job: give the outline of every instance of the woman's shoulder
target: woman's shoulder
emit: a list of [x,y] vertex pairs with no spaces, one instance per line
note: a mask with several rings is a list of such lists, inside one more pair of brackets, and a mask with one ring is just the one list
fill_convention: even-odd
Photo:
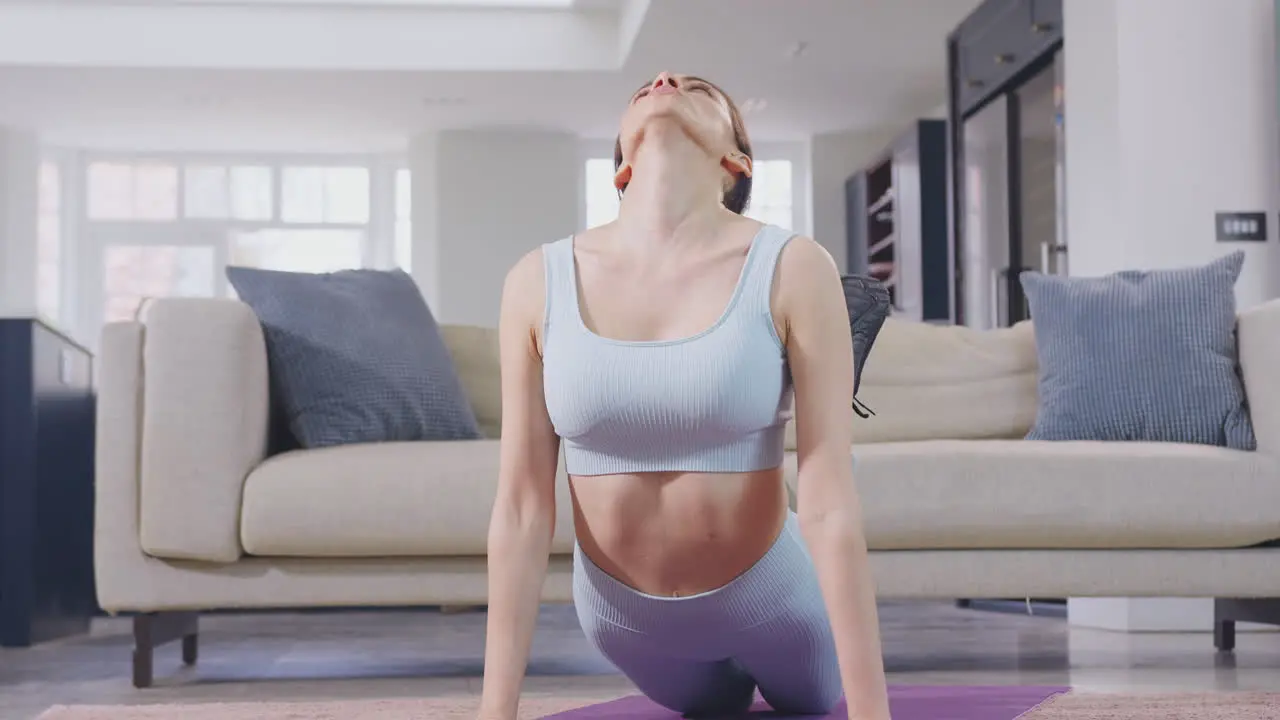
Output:
[[805,316],[837,299],[842,303],[843,294],[838,266],[826,248],[808,236],[794,234],[782,249],[775,268],[770,302],[774,314],[788,323],[793,316]]

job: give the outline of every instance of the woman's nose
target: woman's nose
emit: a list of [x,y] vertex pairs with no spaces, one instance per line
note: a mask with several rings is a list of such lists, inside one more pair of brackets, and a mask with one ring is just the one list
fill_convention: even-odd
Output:
[[656,88],[665,85],[675,87],[676,83],[673,77],[669,72],[663,71],[656,76],[653,82],[653,87]]

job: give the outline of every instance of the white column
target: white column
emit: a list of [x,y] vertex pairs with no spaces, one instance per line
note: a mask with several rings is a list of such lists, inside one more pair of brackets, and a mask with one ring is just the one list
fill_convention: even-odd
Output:
[[[1092,276],[1127,269],[1168,268],[1201,264],[1239,248],[1248,254],[1236,293],[1242,308],[1280,295],[1280,219],[1276,214],[1280,184],[1280,129],[1277,109],[1276,0],[1233,0],[1224,3],[1199,0],[1065,0],[1066,161],[1069,264],[1071,275]],[[1265,211],[1270,239],[1265,243],[1217,243],[1213,216],[1218,211]]]
[[0,127],[0,316],[15,317],[34,317],[37,313],[36,275],[37,271],[37,227],[38,219],[40,151],[39,138],[35,133],[17,129]]
[[[1201,264],[1240,248],[1248,253],[1236,294],[1242,308],[1280,295],[1280,196],[1280,128],[1278,116],[1275,0],[1111,0],[1065,0],[1066,199],[1070,273],[1077,276],[1094,276],[1122,270],[1183,267]],[[1206,599],[1072,598],[1068,605],[1071,624],[1117,630],[1210,630],[1213,604]],[[1266,243],[1218,243],[1215,237],[1215,215],[1219,211],[1265,212],[1270,237]]]
[[568,133],[512,130],[450,130],[416,137],[410,144],[413,204],[413,272],[440,323],[496,326],[503,282],[507,272],[521,256],[540,245],[575,233],[580,221],[583,165],[577,137]]

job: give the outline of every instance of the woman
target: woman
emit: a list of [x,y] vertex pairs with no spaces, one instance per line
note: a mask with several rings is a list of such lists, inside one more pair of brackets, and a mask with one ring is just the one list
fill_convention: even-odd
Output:
[[[563,440],[576,529],[574,597],[580,621],[591,642],[648,697],[665,707],[694,717],[738,713],[749,707],[755,688],[779,712],[827,714],[844,693],[852,720],[884,720],[889,717],[874,598],[852,473],[850,445],[854,369],[849,324],[837,268],[821,245],[741,216],[750,192],[753,159],[737,108],[720,89],[700,78],[662,73],[635,93],[624,115],[615,155],[621,206],[617,221],[542,247],[523,258],[506,277],[500,320],[503,411],[500,480],[489,533],[489,608],[481,718],[514,720],[554,529],[556,463]],[[784,432],[794,394],[798,448],[798,513],[788,509],[782,469]]]

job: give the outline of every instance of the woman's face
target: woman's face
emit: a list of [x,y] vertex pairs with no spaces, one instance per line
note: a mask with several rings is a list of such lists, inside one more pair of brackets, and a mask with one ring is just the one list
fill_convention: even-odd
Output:
[[722,156],[737,151],[728,99],[714,86],[696,77],[662,72],[633,95],[623,116],[619,136],[625,160],[629,160],[647,128],[655,122],[674,119],[695,142],[713,156]]

